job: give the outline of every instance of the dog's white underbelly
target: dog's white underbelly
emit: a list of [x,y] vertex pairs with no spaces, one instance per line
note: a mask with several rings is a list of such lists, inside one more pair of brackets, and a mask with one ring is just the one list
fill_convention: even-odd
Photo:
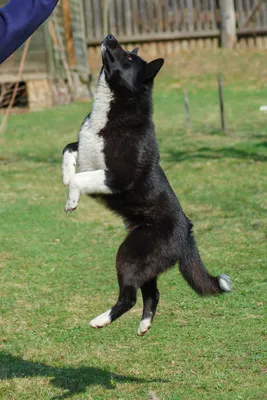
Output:
[[103,150],[104,146],[104,139],[98,134],[106,125],[108,121],[108,114],[110,110],[113,96],[106,82],[104,73],[103,71],[100,75],[94,101],[93,109],[89,118],[86,120],[81,128],[79,135],[78,164],[78,171],[81,172],[92,170],[106,169],[106,168]]
[[104,169],[106,168],[103,150],[104,145],[103,138],[96,133],[93,125],[91,120],[87,120],[82,127],[79,136],[78,162],[78,171],[83,172],[93,170]]

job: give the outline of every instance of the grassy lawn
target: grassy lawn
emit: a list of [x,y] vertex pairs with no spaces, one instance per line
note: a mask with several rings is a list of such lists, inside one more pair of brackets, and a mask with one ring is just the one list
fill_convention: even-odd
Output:
[[[66,217],[63,210],[67,193],[61,182],[61,152],[65,144],[74,140],[81,122],[91,105],[74,104],[38,113],[11,116],[7,131],[0,140],[1,154],[1,187],[0,308],[0,399],[81,399],[88,400],[121,399],[134,400],[149,399],[151,390],[159,400],[261,400],[267,398],[267,320],[266,316],[267,266],[267,115],[259,111],[259,107],[267,103],[267,55],[253,52],[233,55],[220,51],[213,53],[183,55],[178,59],[168,61],[157,81],[155,92],[155,119],[163,167],[186,213],[194,223],[196,237],[204,262],[213,274],[224,272],[230,274],[233,281],[233,294],[201,300],[185,283],[175,268],[159,279],[161,299],[154,324],[148,335],[142,338],[136,336],[142,306],[140,296],[135,308],[112,325],[101,330],[92,330],[88,324],[91,318],[113,305],[117,296],[117,284],[115,270],[115,253],[125,234],[121,221],[92,200],[83,196],[76,212]],[[217,72],[223,72],[227,127],[226,135],[220,131],[216,79]],[[191,109],[191,130],[184,132],[183,89],[188,89]]]

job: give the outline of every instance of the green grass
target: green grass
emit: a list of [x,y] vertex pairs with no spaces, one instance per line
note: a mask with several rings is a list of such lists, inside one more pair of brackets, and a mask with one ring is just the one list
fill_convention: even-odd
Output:
[[[38,113],[11,116],[8,129],[1,141],[1,176],[0,323],[0,398],[6,400],[45,399],[106,399],[135,400],[148,399],[150,390],[161,400],[261,400],[267,397],[266,295],[267,287],[266,269],[267,261],[267,116],[259,111],[260,105],[267,104],[266,71],[266,55],[258,53],[231,54],[226,52],[182,55],[180,60],[169,61],[157,81],[155,92],[155,119],[163,167],[186,213],[194,222],[196,238],[204,261],[213,274],[224,272],[232,276],[234,293],[216,298],[200,299],[183,281],[176,267],[159,279],[161,299],[154,325],[147,336],[140,338],[135,335],[142,309],[140,297],[135,308],[112,325],[99,331],[93,330],[87,325],[91,318],[113,305],[118,294],[114,260],[117,249],[125,234],[121,221],[92,200],[83,197],[76,212],[66,217],[63,210],[67,193],[61,182],[61,152],[66,143],[74,140],[79,126],[90,105],[74,104]],[[216,84],[216,73],[224,72],[227,131],[224,135],[220,130]],[[191,130],[185,133],[183,109],[183,89],[189,90],[191,113]]]

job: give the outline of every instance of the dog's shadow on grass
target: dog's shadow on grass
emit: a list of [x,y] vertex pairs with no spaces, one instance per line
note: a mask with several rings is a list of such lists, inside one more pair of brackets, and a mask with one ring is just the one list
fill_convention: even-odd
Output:
[[50,366],[44,363],[33,362],[7,353],[0,353],[0,380],[7,380],[15,378],[21,378],[42,377],[51,378],[51,384],[60,389],[62,389],[67,393],[53,397],[54,400],[64,399],[76,394],[83,393],[86,391],[87,387],[94,385],[99,385],[110,390],[115,389],[117,383],[144,383],[159,382],[163,383],[163,379],[148,380],[128,375],[122,375],[114,374],[107,370],[88,366],[83,366],[75,368],[70,366],[56,367]]

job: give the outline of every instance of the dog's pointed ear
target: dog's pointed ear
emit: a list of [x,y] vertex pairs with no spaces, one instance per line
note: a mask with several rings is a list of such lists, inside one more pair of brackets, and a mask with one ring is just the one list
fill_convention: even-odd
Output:
[[134,48],[134,50],[132,52],[132,53],[137,55],[139,50],[139,47],[138,47]]
[[147,63],[146,68],[146,79],[149,80],[153,80],[158,73],[162,67],[164,63],[164,59],[163,58],[159,58],[159,59],[154,60],[149,63]]

